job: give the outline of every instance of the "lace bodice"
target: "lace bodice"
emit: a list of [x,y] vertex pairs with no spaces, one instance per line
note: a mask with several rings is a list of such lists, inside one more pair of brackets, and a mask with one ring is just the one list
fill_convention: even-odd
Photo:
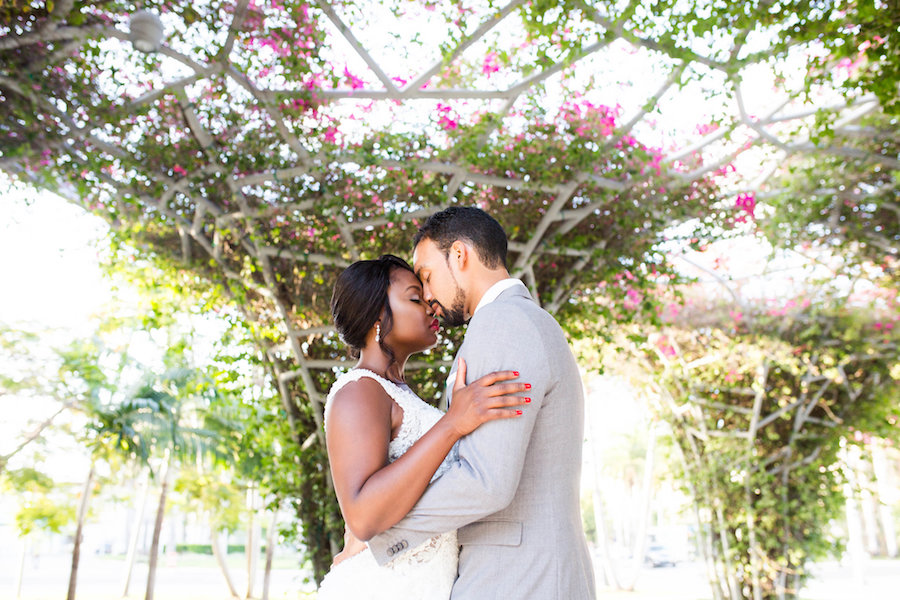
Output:
[[[458,547],[456,531],[452,531],[432,538],[419,546],[398,555],[384,567],[379,567],[368,549],[340,563],[327,574],[318,592],[318,600],[394,600],[398,598],[414,598],[418,600],[448,600],[457,571],[458,559]],[[395,384],[373,372],[363,369],[354,369],[340,376],[329,391],[324,409],[326,424],[334,396],[343,386],[362,377],[368,377],[378,382],[403,411],[403,418],[397,435],[389,444],[389,460],[392,462],[401,456],[442,417],[441,411],[421,400],[408,386]],[[455,445],[433,476],[432,481],[449,468],[452,462],[458,460],[458,450]]]
[[[389,444],[389,460],[393,462],[403,454],[444,415],[440,410],[424,402],[407,385],[398,385],[366,369],[354,369],[338,377],[328,394],[324,410],[326,424],[334,395],[344,386],[363,377],[371,378],[379,383],[403,411],[403,419],[397,435]],[[445,472],[453,461],[458,460],[458,449],[455,444],[432,478],[432,481]]]

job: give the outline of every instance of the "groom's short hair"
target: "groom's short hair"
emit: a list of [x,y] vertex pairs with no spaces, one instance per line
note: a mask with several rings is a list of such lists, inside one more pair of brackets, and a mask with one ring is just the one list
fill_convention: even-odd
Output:
[[506,268],[507,252],[507,236],[501,225],[491,216],[479,208],[462,206],[452,206],[430,216],[413,237],[413,250],[424,239],[432,240],[447,257],[453,243],[458,240],[466,241],[473,246],[482,262],[490,269]]

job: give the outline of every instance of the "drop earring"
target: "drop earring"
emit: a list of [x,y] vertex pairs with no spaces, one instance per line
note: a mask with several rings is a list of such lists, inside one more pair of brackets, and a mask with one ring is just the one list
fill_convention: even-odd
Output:
[[376,324],[376,334],[375,339],[376,343],[380,343],[380,324]]

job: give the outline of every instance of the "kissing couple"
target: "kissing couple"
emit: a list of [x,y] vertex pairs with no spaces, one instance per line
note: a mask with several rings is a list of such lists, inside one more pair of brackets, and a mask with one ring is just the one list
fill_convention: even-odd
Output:
[[[347,527],[344,547],[320,586],[318,600],[487,600],[492,599],[587,600],[596,598],[593,570],[582,526],[579,501],[585,404],[579,371],[564,334],[553,317],[537,305],[520,279],[511,278],[507,268],[507,237],[500,223],[479,208],[454,206],[432,215],[413,237],[413,267],[394,255],[352,263],[336,280],[331,305],[336,330],[359,362],[333,384],[324,407],[327,448],[336,495]],[[405,381],[404,368],[409,356],[435,346],[440,325],[456,327],[469,324],[447,379],[447,413],[424,402]]]

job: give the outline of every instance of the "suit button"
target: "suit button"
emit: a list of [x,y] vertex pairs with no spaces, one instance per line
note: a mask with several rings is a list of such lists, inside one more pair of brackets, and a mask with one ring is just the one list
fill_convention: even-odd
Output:
[[387,554],[390,556],[392,556],[395,552],[396,551],[392,548],[388,548],[387,550]]

